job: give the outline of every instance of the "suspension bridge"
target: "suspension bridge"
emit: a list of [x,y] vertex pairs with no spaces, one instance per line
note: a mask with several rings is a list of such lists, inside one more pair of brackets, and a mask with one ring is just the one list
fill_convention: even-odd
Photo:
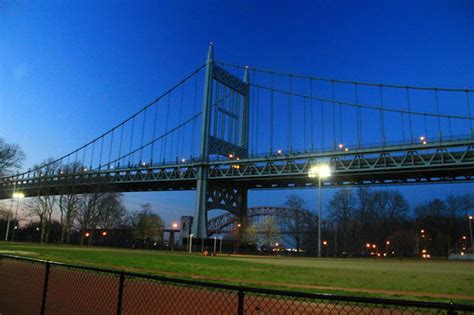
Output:
[[21,173],[4,175],[0,180],[0,199],[11,198],[13,192],[20,191],[29,197],[45,195],[90,193],[98,191],[130,192],[143,191],[196,190],[196,198],[193,233],[198,238],[207,237],[208,210],[221,209],[230,212],[245,224],[248,216],[247,195],[249,189],[270,188],[311,187],[318,183],[308,177],[309,168],[316,163],[327,163],[332,169],[333,177],[322,179],[322,186],[465,182],[473,179],[474,171],[472,89],[409,86],[340,80],[286,73],[218,62],[210,44],[206,62],[159,97],[103,134],[70,153]]

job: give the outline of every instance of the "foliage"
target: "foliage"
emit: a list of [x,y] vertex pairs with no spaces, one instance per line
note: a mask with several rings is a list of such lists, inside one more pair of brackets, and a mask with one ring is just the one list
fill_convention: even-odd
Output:
[[261,242],[261,246],[265,248],[269,251],[279,239],[280,237],[280,230],[277,223],[275,219],[271,217],[266,217],[259,225],[258,230],[261,231],[262,235]]
[[161,240],[164,223],[163,219],[157,214],[155,212],[154,214],[150,203],[146,203],[141,205],[141,210],[133,214],[131,218],[131,224],[133,231],[133,236],[138,240],[142,241],[146,244],[146,248],[150,246],[151,242]]

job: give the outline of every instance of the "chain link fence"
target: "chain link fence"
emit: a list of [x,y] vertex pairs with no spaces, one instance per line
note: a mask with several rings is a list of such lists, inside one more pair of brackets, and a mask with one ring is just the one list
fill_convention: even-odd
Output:
[[474,314],[474,305],[414,301],[306,293],[254,288],[210,283],[195,281],[77,266],[0,254],[0,315],[17,314],[154,314],[337,314],[462,314]]

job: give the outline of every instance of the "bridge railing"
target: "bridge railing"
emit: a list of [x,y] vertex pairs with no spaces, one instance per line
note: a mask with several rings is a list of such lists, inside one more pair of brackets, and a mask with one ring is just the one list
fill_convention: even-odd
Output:
[[374,314],[473,314],[474,305],[468,305],[451,303],[418,301],[311,293],[257,288],[182,279],[72,265],[0,254],[0,313],[11,314],[21,313],[60,314],[123,314],[255,314]]

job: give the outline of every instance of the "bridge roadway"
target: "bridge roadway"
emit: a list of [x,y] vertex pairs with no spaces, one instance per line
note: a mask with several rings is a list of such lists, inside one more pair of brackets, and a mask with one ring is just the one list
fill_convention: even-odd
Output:
[[[347,151],[334,151],[261,156],[238,160],[216,160],[208,163],[208,177],[210,182],[252,189],[267,188],[311,187],[317,182],[307,176],[309,168],[316,162],[325,162],[333,168],[333,176],[323,181],[323,187],[351,185],[367,185],[458,182],[474,180],[474,136],[465,138],[424,145],[420,143],[358,149]],[[199,162],[130,167],[117,169],[91,170],[78,173],[64,173],[57,171],[53,174],[26,173],[0,179],[0,199],[7,199],[11,197],[14,190],[23,192],[27,197],[68,193],[88,193],[100,190],[119,192],[190,190],[196,189],[197,167],[203,163]]]

